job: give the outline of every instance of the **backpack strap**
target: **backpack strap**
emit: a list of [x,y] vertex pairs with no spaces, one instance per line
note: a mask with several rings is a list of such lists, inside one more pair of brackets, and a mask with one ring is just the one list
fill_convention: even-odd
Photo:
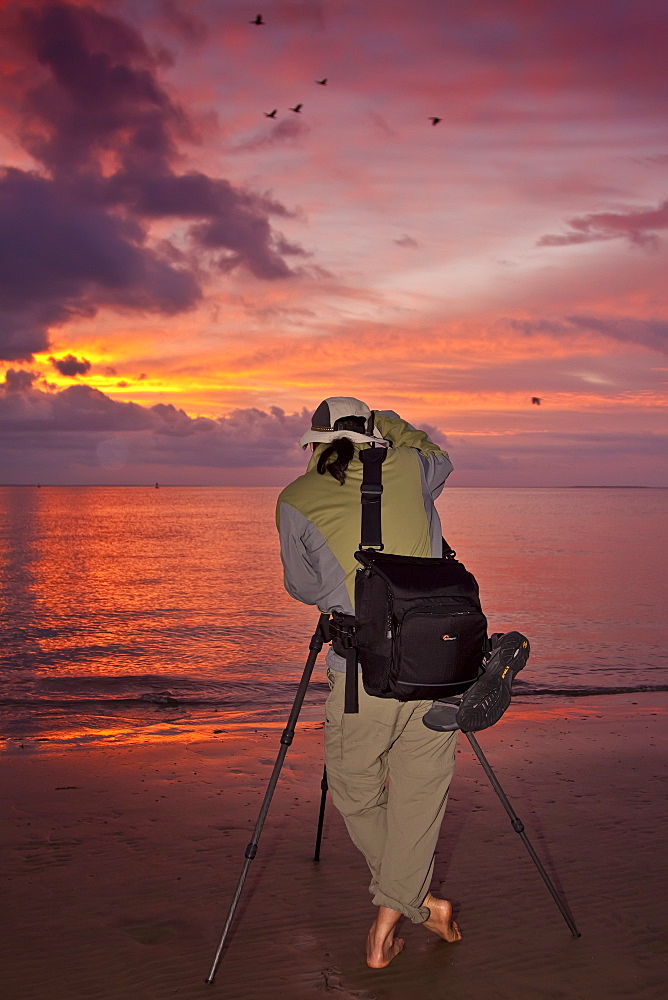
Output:
[[359,712],[358,688],[358,660],[357,651],[354,647],[345,651],[346,668],[345,673],[344,706],[344,713],[349,714],[355,714]]
[[442,536],[442,558],[449,561],[454,561],[456,558],[456,552]]
[[[360,549],[367,548],[383,549],[381,517],[382,473],[382,464],[386,456],[386,447],[373,447],[359,451],[363,467],[363,480],[360,487],[361,497],[361,532]],[[355,713],[359,712],[358,691],[358,666],[357,649],[352,646],[345,648],[344,654],[346,661],[345,706],[344,713]]]
[[362,508],[361,521],[361,535],[360,548],[376,548],[382,551],[381,496],[383,491],[382,480],[382,464],[385,459],[387,451],[385,447],[373,447],[360,450],[360,457],[363,467],[363,480],[360,488]]
[[334,611],[330,624],[330,634],[334,651],[345,659],[346,663],[345,674],[345,700],[344,711],[347,714],[359,712],[358,693],[358,663],[357,650],[355,644],[355,617]]

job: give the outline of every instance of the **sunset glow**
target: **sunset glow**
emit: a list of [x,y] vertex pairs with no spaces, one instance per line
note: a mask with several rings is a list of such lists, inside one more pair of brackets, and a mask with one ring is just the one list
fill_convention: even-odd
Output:
[[666,485],[667,256],[665,4],[593,1],[576,9],[548,0],[441,4],[268,1],[259,27],[247,4],[156,0],[1,4],[0,258],[1,482],[235,484],[282,484],[304,466],[296,442],[311,410],[328,394],[354,395],[431,429],[453,456],[453,486]]

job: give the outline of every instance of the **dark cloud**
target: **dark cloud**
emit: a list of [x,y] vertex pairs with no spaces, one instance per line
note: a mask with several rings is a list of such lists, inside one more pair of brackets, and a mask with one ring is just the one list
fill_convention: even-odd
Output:
[[146,233],[140,222],[118,216],[81,199],[68,181],[52,180],[12,168],[0,175],[0,357],[6,360],[23,360],[48,347],[48,328],[79,315],[93,315],[101,305],[174,314],[192,306],[200,296],[196,280],[189,271],[173,266],[157,251],[145,245]]
[[537,334],[545,334],[558,336],[568,332],[568,327],[563,322],[543,319],[522,320],[510,319],[507,323],[511,329],[529,336]]
[[419,429],[424,431],[433,442],[446,451],[450,447],[450,443],[445,433],[435,426],[420,421]]
[[[618,485],[648,485],[665,486],[665,460],[668,455],[668,436],[660,433],[603,431],[589,432],[584,429],[580,432],[558,431],[552,435],[548,447],[544,434],[521,432],[506,434],[491,443],[486,433],[454,440],[451,453],[455,470],[449,482],[449,486],[474,485],[504,487],[531,486]],[[440,502],[447,518],[447,489]],[[445,526],[446,537],[453,540]]]
[[[547,234],[539,239],[535,244],[540,247],[549,246],[564,246],[579,245],[592,242],[598,242],[610,240],[616,238],[613,234],[597,234],[578,231],[560,235]],[[572,219],[572,223],[578,221]]]
[[615,213],[611,212],[594,213],[569,220],[570,232],[562,235],[545,235],[537,241],[537,246],[562,246],[609,240],[626,237],[632,245],[655,249],[658,245],[657,231],[668,229],[668,200],[661,203],[657,208]]
[[500,470],[514,470],[518,464],[517,458],[511,455],[503,455],[489,446],[472,442],[465,439],[459,439],[453,446],[456,457],[456,471],[498,472]]
[[159,83],[159,63],[138,32],[124,21],[88,7],[56,2],[42,5],[22,4],[0,13],[0,29],[11,33],[20,65],[16,90],[6,97],[11,114],[21,113],[25,122],[19,139],[46,172],[39,175],[10,167],[0,175],[0,359],[25,360],[48,347],[48,329],[78,315],[92,316],[100,306],[172,314],[192,308],[201,296],[201,266],[195,259],[167,242],[151,244],[151,220],[188,220],[191,249],[226,271],[242,266],[262,280],[287,278],[293,273],[284,258],[305,253],[272,229],[271,217],[289,217],[289,210],[266,194],[256,194],[200,173],[178,174],[173,170],[179,138],[192,133],[188,119]]
[[[11,447],[23,440],[28,448],[59,447],[89,452],[92,464],[97,462],[97,446],[101,440],[108,442],[119,434],[138,462],[207,467],[237,467],[299,465],[305,463],[296,443],[309,424],[310,416],[307,412],[288,414],[276,406],[266,411],[256,408],[236,409],[226,416],[215,419],[191,416],[170,404],[159,404],[149,407],[114,400],[98,390],[81,383],[59,391],[45,391],[34,386],[36,376],[32,373],[10,369],[0,390],[0,417],[5,445]],[[117,453],[118,447],[105,444],[105,450]]]
[[151,413],[137,404],[114,401],[101,392],[86,385],[73,385],[61,391],[50,392],[30,387],[20,393],[8,393],[6,384],[3,391],[0,386],[0,421],[6,435],[18,432],[38,430],[42,433],[57,431],[80,431],[84,427],[86,432],[120,430],[136,430],[149,428],[151,424]]
[[35,381],[39,379],[39,373],[22,370],[17,370],[9,369],[5,374],[5,379],[4,390],[6,394],[26,392],[31,389]]
[[270,127],[259,130],[248,139],[236,144],[232,151],[238,153],[254,152],[271,148],[278,145],[294,143],[308,134],[312,130],[298,115],[294,115],[289,118],[280,119]]
[[50,356],[49,360],[53,367],[62,375],[68,377],[76,377],[84,374],[89,371],[91,367],[91,363],[87,360],[83,358],[79,361],[73,354],[69,354],[60,359]]
[[406,234],[403,234],[402,236],[394,240],[393,242],[402,247],[407,248],[413,249],[419,247],[419,243],[413,238]]
[[283,205],[266,195],[262,195],[233,187],[227,180],[213,179],[199,172],[178,175],[151,176],[136,170],[119,171],[99,192],[106,201],[132,210],[135,215],[144,219],[180,218],[205,220],[190,226],[189,235],[194,245],[201,250],[227,252],[218,262],[224,262],[224,270],[228,271],[243,264],[258,278],[266,279],[287,278],[293,273],[283,259],[287,254],[306,256],[302,248],[288,243],[280,234],[273,231],[269,221],[271,216],[286,218],[293,216]]
[[[643,455],[658,458],[668,457],[668,435],[660,433],[611,431],[589,432],[574,432],[562,431],[554,435],[548,452],[555,457],[573,457],[578,453],[582,456],[613,458],[624,454]],[[524,455],[542,456],[546,453],[544,436],[527,434],[510,436],[511,446],[517,457]]]
[[661,319],[640,319],[632,317],[598,317],[582,315],[570,315],[561,320],[550,320],[544,319],[522,320],[510,319],[506,321],[510,328],[529,337],[543,334],[565,339],[580,331],[593,332],[622,342],[637,344],[664,353],[668,353],[668,321]]
[[33,131],[25,133],[24,140],[32,155],[47,166],[55,176],[72,171],[78,174],[97,167],[101,151],[122,149],[122,157],[146,168],[163,164],[174,154],[173,126],[186,120],[156,79],[156,62],[138,32],[121,19],[101,14],[91,7],[57,3],[23,7],[19,21],[19,37],[27,53],[45,70],[26,94],[25,105]]
[[656,319],[648,320],[627,317],[601,318],[586,316],[569,316],[568,322],[581,329],[588,330],[605,335],[621,342],[637,344],[664,353],[668,353],[668,321]]

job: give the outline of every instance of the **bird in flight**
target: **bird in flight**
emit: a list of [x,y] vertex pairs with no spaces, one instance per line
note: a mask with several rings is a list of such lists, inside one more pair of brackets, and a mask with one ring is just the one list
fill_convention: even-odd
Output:
[[326,85],[327,83],[327,79],[329,78],[324,78],[320,80],[316,80],[315,82],[320,85]]
[[288,109],[296,113],[300,113],[303,106],[303,103],[299,103],[293,107],[291,107]]
[[436,126],[442,120],[440,117],[432,116],[428,119],[432,122],[432,126]]
[[272,112],[268,113],[264,113],[266,117],[271,118],[275,118],[277,113],[277,109],[273,109]]
[[256,25],[264,25],[265,23],[261,14],[258,14],[255,19],[254,19],[248,23],[250,23]]
[[540,405],[542,401],[540,397],[535,396],[531,398],[531,403],[535,405]]

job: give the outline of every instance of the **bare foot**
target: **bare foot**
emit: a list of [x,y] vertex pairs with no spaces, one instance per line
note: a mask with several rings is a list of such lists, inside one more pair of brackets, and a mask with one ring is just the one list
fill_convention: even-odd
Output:
[[401,912],[382,906],[378,910],[378,914],[371,927],[367,939],[366,948],[367,964],[370,968],[379,969],[387,967],[390,963],[403,949],[405,943],[403,939],[394,937],[395,928],[401,916]]
[[430,909],[430,917],[423,923],[424,927],[448,942],[453,943],[462,939],[462,935],[459,926],[452,917],[452,904],[447,900],[438,898],[428,893],[422,905]]

